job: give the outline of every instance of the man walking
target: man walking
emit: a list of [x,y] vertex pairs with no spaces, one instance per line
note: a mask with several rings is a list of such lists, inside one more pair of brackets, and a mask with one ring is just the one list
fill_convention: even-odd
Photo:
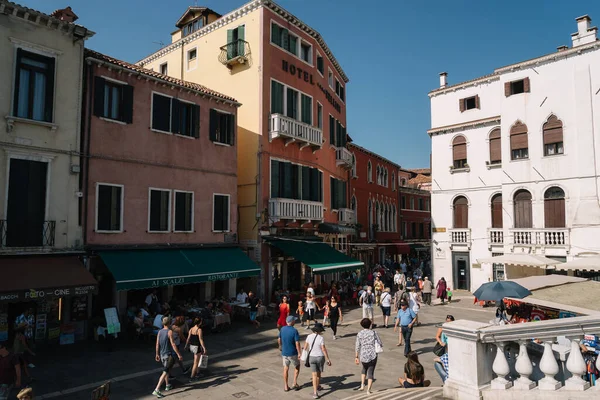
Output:
[[250,315],[250,320],[254,326],[258,329],[260,328],[260,323],[257,319],[258,309],[261,303],[261,300],[257,298],[253,292],[251,291],[249,294]]
[[[411,338],[413,326],[416,319],[416,314],[412,310],[408,309],[408,303],[402,300],[401,304],[401,308],[398,312],[396,321],[394,329],[394,333],[398,331],[398,324],[401,327],[400,334],[404,340],[405,347],[404,354],[406,357],[411,350],[410,338]],[[401,340],[399,337],[399,344]]]
[[278,339],[279,348],[281,352],[283,360],[283,367],[284,389],[286,392],[290,390],[288,383],[289,369],[291,365],[294,369],[293,385],[292,388],[296,391],[300,389],[297,380],[300,370],[300,366],[299,355],[301,351],[299,333],[294,326],[296,320],[296,316],[289,316],[285,319],[287,325],[281,328]]
[[9,399],[13,387],[21,387],[21,366],[18,357],[8,351],[5,342],[0,342],[0,400],[4,400]]
[[171,321],[170,317],[163,317],[162,322],[163,328],[157,333],[156,350],[156,361],[162,363],[163,369],[157,385],[152,394],[158,398],[162,398],[165,396],[160,392],[160,388],[164,380],[166,385],[165,387],[165,391],[171,390],[172,386],[169,382],[169,377],[171,370],[175,363],[175,355],[181,362],[183,358],[173,339],[173,333],[170,329]]
[[427,276],[424,278],[422,290],[423,296],[423,302],[428,305],[430,306],[431,304],[431,299],[433,287],[433,283],[431,282]]
[[373,305],[375,302],[375,297],[372,291],[372,287],[368,286],[366,291],[361,295],[359,302],[363,309],[363,318],[369,318],[371,321],[372,327],[374,327],[374,314]]

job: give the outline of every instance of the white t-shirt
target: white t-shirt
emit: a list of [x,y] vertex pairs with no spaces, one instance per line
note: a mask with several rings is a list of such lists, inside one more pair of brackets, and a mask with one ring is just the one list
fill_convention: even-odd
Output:
[[311,287],[310,286],[307,290],[307,294],[309,293],[313,295],[314,297],[315,293],[315,292],[313,288]]
[[305,308],[307,310],[313,309],[317,309],[316,308],[314,300],[308,300],[307,298]]
[[[324,356],[322,349],[323,344],[324,346],[324,340],[323,336],[313,333],[307,336],[306,341],[308,343],[308,347],[307,351],[309,351],[312,345],[312,350],[310,353],[310,357],[320,357]],[[313,347],[313,341],[315,342]]]
[[[364,291],[361,297],[362,301],[362,304],[363,308],[373,308],[373,304],[375,303],[374,294],[371,292],[370,294],[368,291]],[[371,304],[368,304],[367,301],[367,296],[371,296],[371,300],[372,300]]]
[[162,321],[163,315],[159,314],[155,317],[153,324],[154,327],[161,329],[163,328]]
[[417,298],[418,294],[416,293],[411,292],[410,294],[409,292],[409,306],[412,310],[414,313],[418,313],[419,309],[419,306]]
[[381,306],[386,307],[391,307],[392,300],[392,296],[388,292],[384,292],[381,296],[380,298]]
[[237,299],[238,302],[246,303],[248,298],[248,295],[244,292],[238,294],[236,299]]
[[150,306],[153,300],[153,296],[154,295],[150,294],[146,297],[145,302],[148,306]]
[[402,274],[398,273],[394,275],[394,283],[398,284],[401,283],[401,278]]

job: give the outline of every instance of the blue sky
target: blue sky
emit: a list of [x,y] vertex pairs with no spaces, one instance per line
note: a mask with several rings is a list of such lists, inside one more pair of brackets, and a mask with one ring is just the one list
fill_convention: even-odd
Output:
[[[439,85],[438,72],[447,71],[450,85],[490,73],[495,68],[555,51],[558,45],[571,45],[570,34],[576,31],[575,18],[586,13],[600,21],[600,1],[526,0],[437,0],[419,1],[397,0],[278,0],[279,4],[321,33],[351,80],[347,88],[348,110],[348,132],[356,143],[378,153],[407,168],[429,167],[430,141],[426,133],[430,126],[430,114],[428,92]],[[22,4],[47,13],[70,5],[80,18],[78,22],[97,33],[88,43],[88,47],[127,61],[134,62],[160,48],[159,42],[168,43],[176,21],[193,0],[102,0],[22,0]],[[198,5],[209,7],[223,14],[244,4],[247,0],[198,0]]]

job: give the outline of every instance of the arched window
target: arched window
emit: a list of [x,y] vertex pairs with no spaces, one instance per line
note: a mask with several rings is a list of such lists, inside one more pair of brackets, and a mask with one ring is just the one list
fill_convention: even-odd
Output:
[[379,231],[381,231],[380,211],[380,209],[379,202],[375,202],[375,223],[377,226]]
[[532,198],[531,193],[526,190],[520,190],[515,193],[514,198],[514,228],[532,228]]
[[400,186],[402,187],[406,186],[406,184],[407,180],[404,178],[400,178]]
[[501,132],[500,128],[496,128],[491,131],[489,135],[489,142],[490,160],[490,164],[501,164]]
[[387,187],[388,185],[388,172],[387,168],[383,168],[383,183],[382,181],[383,186]]
[[491,214],[492,228],[503,228],[502,209],[502,194],[500,193],[493,196],[491,203]]
[[353,195],[351,199],[351,208],[356,214],[357,208],[357,201],[355,196]]
[[356,158],[353,152],[352,157],[352,177],[355,178],[357,177],[357,165]]
[[528,130],[527,126],[520,121],[517,121],[511,128],[510,133],[511,160],[525,159],[529,158],[528,157]]
[[372,164],[370,160],[369,159],[367,166],[367,178],[368,182],[373,182],[372,173]]
[[395,204],[393,207],[393,231],[396,232],[397,232],[398,225],[397,222],[397,208]]
[[381,183],[381,169],[379,165],[377,165],[376,170],[376,182],[379,186]]
[[395,191],[396,189],[396,183],[395,176],[395,172],[392,171],[391,181],[392,183],[392,190]]
[[385,231],[388,232],[389,230],[389,213],[388,204],[386,203],[384,207],[384,221]]
[[467,149],[466,138],[463,136],[458,136],[454,138],[452,143],[453,151],[453,164],[454,168],[465,168],[467,164]]
[[549,187],[544,194],[544,206],[545,224],[545,228],[563,228],[566,226],[565,215],[565,192],[559,187]]
[[369,239],[372,239],[374,235],[373,234],[373,211],[372,202],[370,198],[368,201],[368,227]]
[[455,229],[468,229],[468,200],[464,196],[460,196],[455,199],[453,204],[454,224]]
[[563,125],[562,121],[558,119],[555,115],[551,115],[543,126],[543,135],[544,151],[544,155],[547,156],[555,155],[564,153],[563,142]]

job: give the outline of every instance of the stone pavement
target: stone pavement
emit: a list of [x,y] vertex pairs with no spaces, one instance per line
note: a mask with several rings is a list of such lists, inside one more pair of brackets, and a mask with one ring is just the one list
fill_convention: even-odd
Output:
[[[198,382],[189,385],[186,377],[175,382],[173,391],[166,393],[170,399],[187,399],[209,396],[213,399],[262,399],[270,397],[311,398],[310,374],[303,366],[298,383],[303,387],[299,392],[283,392],[281,356],[277,348],[275,321],[266,320],[259,331],[244,322],[234,322],[232,329],[223,333],[207,335],[205,340],[209,353],[210,375]],[[38,357],[38,367],[32,371],[36,379],[33,385],[38,399],[59,398],[63,400],[89,399],[92,389],[110,379],[112,388],[111,400],[152,399],[151,393],[160,374],[160,365],[154,361],[153,343],[131,345],[124,342],[115,344],[113,351],[107,352],[89,344],[58,349],[65,352]],[[435,336],[437,325],[444,321],[447,314],[452,314],[458,319],[485,321],[492,319],[494,310],[472,305],[472,297],[462,296],[449,305],[423,306],[419,317],[422,325],[413,331],[413,349],[419,352],[421,362],[425,368],[426,379],[432,380],[432,390],[416,392],[398,389],[397,378],[402,375],[404,362],[403,348],[396,347],[397,337],[392,328],[377,328],[384,343],[384,352],[380,354],[375,376],[374,388],[377,399],[417,399],[435,398],[441,395],[441,381],[433,367]],[[321,393],[323,398],[338,399],[358,399],[366,396],[356,390],[359,385],[360,367],[354,365],[355,334],[361,329],[358,323],[362,315],[358,307],[345,312],[343,325],[338,331],[339,340],[333,341],[329,329],[323,334],[333,365],[325,370],[322,381],[325,390]],[[376,324],[382,324],[381,312],[376,308]],[[309,332],[298,326],[303,339]],[[174,375],[180,375],[180,368],[175,366]],[[183,355],[190,365],[190,353]]]

